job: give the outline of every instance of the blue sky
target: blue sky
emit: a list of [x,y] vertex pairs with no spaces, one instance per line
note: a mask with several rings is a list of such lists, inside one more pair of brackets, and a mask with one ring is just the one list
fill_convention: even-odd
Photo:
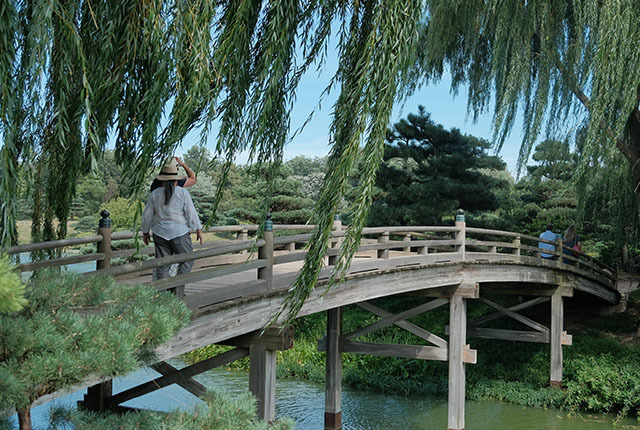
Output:
[[[329,154],[328,137],[332,108],[338,94],[338,89],[325,96],[320,107],[318,103],[320,96],[326,87],[337,66],[335,57],[329,55],[323,73],[319,74],[312,68],[303,76],[300,82],[295,103],[291,116],[291,133],[298,129],[305,121],[311,112],[316,109],[312,119],[300,133],[285,147],[285,160],[301,155],[309,157],[320,157]],[[445,75],[439,83],[424,87],[411,97],[401,106],[396,106],[391,119],[391,124],[411,113],[417,112],[419,105],[423,105],[434,121],[447,129],[458,128],[463,133],[492,141],[491,112],[482,115],[475,124],[467,115],[466,88],[460,88],[457,96],[450,95],[450,79]],[[516,120],[513,131],[498,154],[506,163],[511,174],[515,177],[516,165],[521,139],[520,121]],[[177,154],[181,154],[198,142],[198,132],[192,132],[183,140],[181,148],[177,149]],[[247,163],[247,154],[240,154],[236,161],[241,164]],[[209,149],[214,150],[215,135],[209,137]]]

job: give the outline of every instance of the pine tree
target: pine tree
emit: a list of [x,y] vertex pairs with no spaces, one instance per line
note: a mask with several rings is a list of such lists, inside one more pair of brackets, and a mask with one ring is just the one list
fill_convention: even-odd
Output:
[[483,172],[487,170],[505,170],[505,163],[497,157],[486,154],[489,142],[463,134],[457,129],[447,130],[433,122],[421,105],[417,114],[411,114],[395,124],[388,134],[383,163],[377,177],[376,184],[381,190],[372,207],[370,218],[370,225],[441,225],[443,216],[451,216],[459,208],[476,215],[484,211],[492,211],[498,207],[497,192],[509,184]]
[[31,429],[30,407],[40,397],[82,381],[89,377],[114,377],[139,367],[158,345],[166,341],[189,320],[189,313],[184,304],[169,293],[156,291],[145,286],[121,286],[108,277],[87,277],[52,270],[44,271],[28,286],[26,296],[29,302],[22,312],[0,316],[0,410],[15,409],[18,413],[20,430]]

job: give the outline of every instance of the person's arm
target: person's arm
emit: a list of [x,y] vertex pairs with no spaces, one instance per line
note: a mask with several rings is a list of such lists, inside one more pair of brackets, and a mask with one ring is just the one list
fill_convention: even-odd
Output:
[[183,187],[188,187],[196,184],[197,183],[197,179],[195,174],[192,169],[187,166],[179,157],[175,157],[176,161],[185,171],[187,175],[187,177]]
[[154,210],[150,194],[147,203],[145,207],[142,215],[141,230],[143,234],[143,241],[146,246],[149,245],[150,233],[151,225],[153,220]]
[[202,246],[203,240],[202,226],[198,215],[190,195],[188,191],[184,190],[185,198],[184,205],[183,210],[184,208],[185,219],[187,220],[187,224],[190,230],[196,230],[196,236]]

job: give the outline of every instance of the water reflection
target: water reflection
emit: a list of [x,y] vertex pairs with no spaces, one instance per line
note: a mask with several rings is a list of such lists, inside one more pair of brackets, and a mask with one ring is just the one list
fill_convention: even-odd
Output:
[[[447,399],[431,398],[420,396],[392,396],[343,388],[342,417],[344,430],[404,430],[447,429]],[[466,430],[601,430],[614,428],[612,416],[596,416],[582,415],[570,417],[563,411],[530,408],[495,402],[469,402],[466,406]],[[324,386],[300,381],[279,379],[277,383],[276,417],[291,417],[296,423],[296,430],[322,430],[324,413]],[[166,411],[177,409],[188,410],[201,401],[179,387],[173,385],[125,403],[128,406]],[[248,389],[248,372],[216,369],[194,377],[199,382],[212,389],[237,394]],[[125,377],[114,380],[115,393],[127,389],[159,376],[153,369],[143,369]],[[34,408],[33,415],[35,428],[46,428],[50,404]],[[74,406],[82,397],[84,392],[78,392],[54,401],[58,405]],[[638,421],[628,419],[616,424],[615,429],[640,430]],[[174,359],[171,364],[180,369],[184,364]]]

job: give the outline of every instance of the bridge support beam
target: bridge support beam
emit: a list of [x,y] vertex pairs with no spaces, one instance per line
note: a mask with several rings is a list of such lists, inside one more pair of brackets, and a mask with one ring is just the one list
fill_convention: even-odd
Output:
[[339,341],[342,330],[342,308],[328,309],[327,316],[326,359],[326,378],[325,401],[324,430],[338,430],[342,428],[341,421],[341,389],[342,367],[342,358],[339,346]]
[[249,389],[257,398],[257,412],[258,418],[270,422],[275,420],[275,404],[276,396],[275,392],[276,378],[276,350],[267,349],[264,344],[255,344],[250,347],[250,360]]
[[562,342],[563,326],[563,289],[559,288],[551,297],[551,334],[550,338],[551,352],[550,363],[551,367],[550,374],[550,385],[552,386],[561,387],[563,368]]
[[449,362],[448,427],[449,430],[463,430],[465,426],[465,365],[463,359],[463,353],[466,341],[466,300],[460,295],[453,295],[450,300],[450,325],[449,350]]

